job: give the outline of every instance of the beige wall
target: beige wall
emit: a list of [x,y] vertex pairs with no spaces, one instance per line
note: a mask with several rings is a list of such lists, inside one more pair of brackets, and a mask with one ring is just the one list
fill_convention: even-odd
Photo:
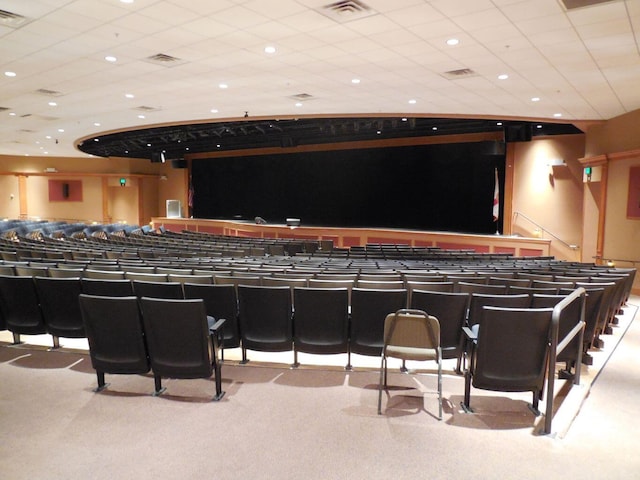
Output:
[[602,154],[627,151],[640,148],[640,110],[636,110],[626,114],[610,119],[603,124],[590,127],[587,131],[587,137],[585,151],[585,156],[590,157]]
[[[122,221],[131,224],[147,224],[155,215],[164,214],[164,210],[158,210],[159,201],[158,175],[163,166],[152,164],[147,160],[116,158],[25,157],[13,156],[0,156],[0,218],[18,218],[20,214],[20,192],[16,173],[33,173],[26,177],[25,187],[26,205],[26,217],[89,222],[96,221]],[[83,195],[82,201],[62,201],[50,202],[48,195],[48,179],[56,179],[81,180]],[[127,187],[119,187],[119,176],[127,178]],[[57,169],[56,175],[47,175],[45,169]],[[138,177],[131,174],[152,175],[149,177]]]
[[166,199],[180,200],[182,205],[182,217],[188,217],[187,195],[188,181],[188,169],[176,169],[165,163],[161,168],[160,174],[166,176],[165,180],[162,176],[158,182],[158,200],[157,209],[161,212],[161,216],[165,216],[166,212]]
[[[583,198],[582,167],[578,161],[584,154],[584,144],[585,138],[582,134],[569,136],[545,137],[515,144],[514,181],[512,204],[514,215],[512,233],[530,237],[538,236],[553,240],[551,254],[559,258],[574,261],[580,260],[580,250],[573,250],[554,239],[553,235],[570,245],[582,245],[582,208]],[[567,166],[547,166],[550,160],[563,159]]]

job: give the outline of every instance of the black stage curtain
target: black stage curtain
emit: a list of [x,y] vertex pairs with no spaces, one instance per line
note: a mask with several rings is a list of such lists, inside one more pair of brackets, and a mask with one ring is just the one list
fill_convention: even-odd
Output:
[[495,169],[499,172],[501,193],[504,174],[505,157],[502,146],[493,142],[432,145],[239,157],[197,159],[192,161],[193,218],[239,219],[251,221],[259,215],[269,223],[284,224],[287,217],[299,218],[304,226],[367,227],[380,227],[487,234],[501,230],[501,220],[494,222],[492,215]]

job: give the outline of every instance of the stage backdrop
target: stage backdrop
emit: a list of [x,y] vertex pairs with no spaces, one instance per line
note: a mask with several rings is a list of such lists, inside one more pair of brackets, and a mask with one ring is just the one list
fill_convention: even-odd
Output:
[[257,215],[270,223],[283,224],[288,217],[299,218],[302,225],[317,226],[382,227],[474,233],[495,233],[497,226],[493,219],[494,182],[496,167],[499,173],[501,193],[504,174],[505,155],[495,142],[451,144],[241,157],[197,159],[192,161],[193,218],[245,219],[252,222]]

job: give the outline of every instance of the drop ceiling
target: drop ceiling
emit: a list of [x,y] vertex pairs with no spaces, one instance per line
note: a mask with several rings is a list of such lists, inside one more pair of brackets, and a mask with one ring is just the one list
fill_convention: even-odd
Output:
[[[0,154],[90,157],[76,145],[96,155],[117,155],[117,149],[86,149],[87,142],[99,143],[125,131],[133,131],[128,139],[136,142],[145,128],[166,136],[171,125],[205,125],[212,137],[204,142],[214,150],[228,128],[228,138],[254,137],[241,131],[259,132],[277,121],[285,134],[291,121],[303,121],[317,129],[346,131],[358,124],[358,132],[375,127],[379,118],[388,132],[395,125],[428,126],[425,119],[484,121],[495,129],[495,122],[525,120],[546,125],[573,124],[580,127],[640,108],[640,0],[345,0],[191,0],[187,2],[148,0],[7,0],[0,5]],[[289,145],[291,135],[280,135],[276,141]]]

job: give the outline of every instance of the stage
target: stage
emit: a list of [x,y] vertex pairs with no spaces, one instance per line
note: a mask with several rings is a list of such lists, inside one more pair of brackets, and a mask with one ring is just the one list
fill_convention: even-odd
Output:
[[[513,236],[468,234],[448,232],[421,231],[404,229],[335,227],[301,226],[288,226],[284,224],[258,224],[247,221],[158,217],[152,217],[152,228],[164,227],[168,231],[179,232],[183,230],[230,236],[281,239],[320,240],[333,240],[334,247],[343,248],[373,244],[397,244],[418,247],[436,247],[448,250],[472,250],[478,253],[506,254],[518,257],[536,256],[549,256],[551,240]],[[558,260],[576,260],[566,258]]]

